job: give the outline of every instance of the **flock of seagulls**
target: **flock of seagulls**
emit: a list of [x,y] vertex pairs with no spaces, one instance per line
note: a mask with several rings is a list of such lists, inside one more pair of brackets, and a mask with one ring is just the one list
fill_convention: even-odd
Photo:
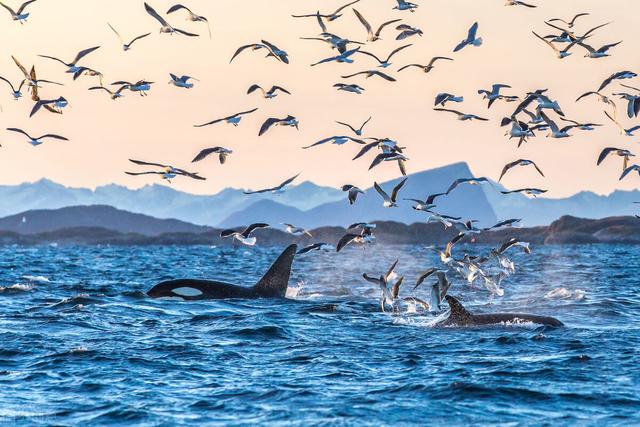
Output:
[[[418,41],[423,34],[423,29],[403,21],[420,7],[406,0],[389,1],[389,16],[374,23],[361,12],[369,0],[354,0],[331,11],[292,14],[292,19],[307,19],[320,33],[300,39],[322,42],[326,48],[310,66],[342,68],[351,63],[350,72],[336,73],[335,89],[357,95],[365,94],[364,82],[374,78],[391,84],[398,80],[401,72],[416,69],[428,74],[439,68],[455,66],[455,55],[463,55],[469,47],[482,48],[481,28],[478,22],[471,24],[461,42],[422,62],[412,62],[408,60],[416,51],[413,43],[399,44],[385,56],[372,53],[368,47],[385,38],[401,42],[408,39]],[[511,239],[483,256],[455,255],[453,248],[469,236],[488,230],[499,230],[518,225],[519,219],[508,219],[488,228],[478,228],[474,219],[450,216],[438,210],[438,203],[462,185],[495,185],[488,177],[460,177],[441,192],[418,198],[399,198],[408,177],[404,177],[392,188],[384,189],[375,181],[372,187],[380,197],[384,208],[399,208],[402,200],[412,202],[412,209],[425,213],[425,221],[459,231],[443,250],[433,249],[439,256],[442,266],[429,268],[414,282],[414,291],[433,278],[428,302],[413,296],[400,299],[400,290],[404,280],[395,273],[397,261],[383,274],[363,277],[381,289],[381,308],[395,307],[403,301],[437,312],[452,283],[452,275],[460,275],[470,286],[479,281],[493,295],[502,296],[501,281],[516,270],[506,251],[519,247],[526,253],[530,252],[528,243]],[[577,132],[591,132],[604,124],[568,119],[558,100],[545,88],[517,91],[509,83],[493,83],[489,89],[479,88],[476,94],[487,101],[487,112],[495,110],[497,104],[514,103],[513,112],[498,120],[500,127],[509,127],[504,136],[517,140],[517,148],[527,143],[540,132],[553,139],[571,138]],[[550,18],[541,25],[549,34],[532,30],[532,38],[547,46],[558,59],[565,60],[577,50],[582,50],[586,58],[599,60],[615,54],[622,41],[612,40],[597,43],[594,38],[613,22],[599,23],[583,32],[578,29],[591,15],[582,11],[569,18]],[[354,161],[371,154],[369,171],[389,162],[396,164],[401,175],[407,176],[408,148],[388,136],[367,136],[367,126],[374,117],[370,116],[359,126],[336,120],[343,132],[323,137],[302,147],[309,149],[329,144],[348,147],[359,146]],[[636,119],[640,111],[640,89],[622,82],[638,77],[634,71],[622,70],[609,75],[598,86],[578,96],[575,102],[598,101],[604,108],[603,114],[626,137],[633,137],[640,125],[626,126],[623,119]],[[112,100],[120,100],[129,92],[145,97],[152,89],[155,82],[147,80],[130,81],[118,80],[105,85],[105,75],[86,64],[102,46],[84,48],[68,61],[42,53],[38,57],[61,64],[74,81],[80,78],[96,78],[96,83],[87,90],[104,93]],[[39,78],[34,64],[30,69],[11,56],[23,78],[17,81],[0,75],[15,102],[21,100],[28,92],[33,103],[28,116],[32,117],[41,111],[62,115],[69,102],[63,95],[41,97],[40,91],[62,90],[59,82]],[[206,27],[209,37],[214,37],[209,20],[184,4],[174,4],[163,15],[147,2],[139,6],[135,1],[132,7],[143,7],[160,34],[199,37],[198,33],[176,27],[168,21],[181,14],[195,28]],[[169,182],[178,178],[206,180],[205,176],[172,165],[146,160],[129,159],[130,163],[142,168],[124,173],[132,176],[155,175]],[[491,122],[491,118],[467,111],[464,95],[440,92],[435,97],[433,109],[465,122]],[[284,67],[292,61],[289,53],[281,47],[261,37],[260,40],[238,46],[228,62],[233,63],[240,55],[257,54]],[[367,245],[375,241],[375,225],[363,222],[350,225],[334,249],[339,252],[349,245]],[[620,181],[635,172],[640,176],[640,165],[630,163],[635,156],[628,148],[611,146],[603,149],[595,163],[599,166],[615,155],[622,160]],[[299,128],[300,120],[291,113],[280,117],[264,117],[257,136],[275,132],[276,128]],[[255,223],[243,230],[222,230],[221,236],[252,247],[256,243],[255,231],[269,227],[266,223]],[[212,146],[194,154],[192,165],[216,156],[219,165],[225,165],[234,150],[221,146]],[[280,95],[292,95],[285,87],[271,84],[263,86],[256,83],[251,85],[243,96],[258,94],[270,102]],[[144,42],[154,31],[141,32],[132,38],[123,38],[114,25],[104,22],[118,38],[123,51],[145,48]],[[238,127],[245,116],[260,115],[258,107],[192,126],[199,128],[225,123]],[[531,167],[544,179],[542,168],[534,160],[518,158],[505,164],[497,181],[516,173],[515,168]],[[21,25],[26,24],[36,0],[29,0],[15,9],[0,1],[1,6]],[[51,133],[36,137],[17,127],[9,127],[6,131],[23,136],[30,145],[37,146],[47,140],[68,141],[66,137]],[[181,89],[197,90],[195,77],[169,73],[169,84]],[[246,195],[283,192],[299,177],[299,173],[272,187],[245,191]],[[333,22],[348,19],[354,22],[354,40],[333,33]],[[497,190],[504,195],[519,194],[534,197],[544,194],[549,190],[531,187]],[[352,183],[341,186],[349,204],[354,206],[365,191]],[[314,242],[300,250],[300,254],[333,249],[333,245],[323,242]],[[284,230],[291,235],[313,238],[309,231],[289,223],[283,223]],[[517,0],[506,0],[505,6],[519,6],[534,9],[537,5]],[[625,114],[618,114],[618,103],[624,103]],[[457,109],[449,108],[450,104],[460,105]]]

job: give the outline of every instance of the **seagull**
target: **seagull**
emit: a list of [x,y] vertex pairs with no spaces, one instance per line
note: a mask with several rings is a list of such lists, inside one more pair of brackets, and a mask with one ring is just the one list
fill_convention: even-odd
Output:
[[39,87],[39,83],[47,83],[51,84],[62,85],[61,83],[54,82],[49,80],[37,79],[34,65],[28,73],[26,69],[18,60],[18,59],[13,56],[11,56],[14,62],[23,74],[24,78],[23,82],[26,82],[31,89]]
[[482,94],[484,99],[488,99],[488,107],[489,109],[496,100],[501,98],[500,90],[504,88],[511,88],[511,86],[504,84],[493,84],[491,90],[479,89],[477,94]]
[[288,179],[279,185],[278,186],[266,189],[254,191],[244,191],[244,194],[249,195],[266,193],[281,194],[285,192],[285,187],[292,183],[300,174],[293,177]]
[[615,80],[628,79],[632,78],[637,77],[637,74],[633,72],[629,71],[621,71],[613,74],[604,80],[598,89],[598,93],[599,92],[601,91],[613,81]]
[[453,61],[453,59],[448,57],[438,56],[436,56],[431,59],[427,65],[415,64],[410,64],[402,67],[397,71],[399,72],[411,67],[415,67],[420,68],[422,69],[424,73],[428,73],[433,70],[434,67],[435,69],[435,62],[439,60],[446,60]]
[[520,188],[522,189],[518,189],[509,191],[501,191],[501,193],[505,195],[519,193],[523,193],[528,196],[536,197],[539,195],[546,193],[549,190],[545,190],[534,188]]
[[161,25],[159,32],[167,34],[172,34],[176,33],[191,37],[196,37],[199,35],[181,30],[170,25],[164,18],[159,15],[155,9],[145,2],[144,5],[145,9],[149,15],[156,19]]
[[571,20],[567,21],[563,19],[559,18],[554,18],[549,20],[549,22],[561,22],[567,24],[568,28],[573,28],[574,25],[577,19],[581,17],[591,15],[588,13],[577,13]]
[[533,31],[532,33],[546,44],[553,49],[558,59],[563,59],[572,54],[568,51],[575,46],[578,40],[571,41],[565,48],[561,50],[556,47],[553,43],[542,37]]
[[384,161],[397,161],[400,170],[403,176],[407,175],[405,166],[405,162],[409,159],[399,152],[384,152],[377,155],[374,159],[369,168],[369,171]]
[[368,21],[364,17],[359,11],[354,8],[352,10],[360,21],[367,31],[368,36],[367,37],[367,42],[374,42],[380,39],[380,35],[383,29],[387,26],[391,24],[396,23],[401,21],[401,19],[396,19],[385,22],[380,25],[375,33],[374,33],[372,28]]
[[343,38],[331,33],[325,32],[321,33],[320,37],[301,37],[301,39],[306,40],[316,40],[324,42],[330,45],[332,49],[337,49],[341,54],[346,52],[349,44],[356,44],[361,45],[365,43],[363,43]]
[[592,95],[596,95],[600,101],[606,104],[612,105],[615,109],[615,104],[608,96],[604,95],[597,91],[588,91],[579,96],[576,100],[576,102],[577,102],[584,98]]
[[528,124],[521,121],[516,120],[513,118],[504,118],[503,121],[503,126],[509,123],[513,124],[511,128],[505,135],[509,135],[509,139],[515,138],[519,138],[518,149],[522,144],[522,143],[526,142],[528,137],[534,137],[535,135],[532,129],[528,125]]
[[396,79],[380,71],[376,70],[368,70],[366,71],[358,72],[353,74],[340,76],[345,79],[360,75],[365,75],[367,79],[368,78],[374,76],[378,76],[388,81],[394,82],[397,80]]
[[348,200],[350,205],[353,205],[356,201],[359,193],[360,194],[364,194],[364,191],[359,188],[356,186],[348,184],[349,185],[343,185],[342,187],[342,191],[344,192],[348,192]]
[[519,159],[519,160],[514,161],[505,165],[502,171],[500,176],[499,181],[500,182],[504,175],[512,168],[518,166],[527,166],[532,165],[543,178],[545,176],[541,170],[536,164],[536,163],[530,160],[523,159]]
[[162,178],[169,182],[177,176],[185,176],[193,179],[200,180],[206,180],[206,178],[200,176],[196,173],[192,173],[182,169],[176,168],[172,166],[168,165],[137,160],[133,159],[129,159],[129,161],[137,165],[158,167],[162,169],[161,171],[135,172],[124,172],[128,175],[136,176],[153,174],[158,175],[162,175]]
[[[640,111],[640,96],[626,93],[614,93],[613,96],[620,96],[621,99],[625,99],[627,102],[627,114],[629,118],[633,118],[637,116]],[[621,85],[625,87],[632,88],[631,86]]]
[[362,228],[360,234],[348,233],[343,236],[339,241],[336,247],[336,252],[340,252],[344,247],[352,243],[356,243],[364,245],[373,243],[375,240],[375,236],[373,235],[373,231],[375,228],[375,224],[357,223],[347,227],[347,230],[358,228]]
[[332,86],[338,88],[337,90],[340,90],[357,94],[361,94],[366,90],[360,86],[356,84],[351,84],[337,83]]
[[319,242],[320,243],[315,243],[313,244],[300,249],[299,251],[295,254],[300,255],[308,253],[312,251],[329,251],[334,249],[333,246],[327,243]]
[[280,91],[290,95],[291,93],[287,90],[279,86],[273,85],[269,91],[265,91],[262,87],[256,84],[254,84],[248,88],[247,94],[250,94],[257,90],[261,91],[263,98],[268,99],[272,99],[279,95],[275,92]]
[[406,182],[408,178],[405,178],[397,184],[393,189],[390,196],[381,188],[377,182],[374,182],[374,188],[383,199],[384,201],[383,206],[386,208],[394,207],[398,207],[397,202],[396,204],[398,194],[400,190]]
[[409,37],[416,35],[421,36],[425,33],[419,28],[410,26],[410,25],[405,24],[401,24],[396,27],[396,30],[402,31],[397,35],[396,40],[398,41],[403,40]]
[[485,177],[482,177],[478,178],[461,178],[454,181],[446,192],[445,194],[447,195],[449,194],[456,188],[460,185],[463,184],[475,185],[479,185],[483,183],[490,183],[490,181]]
[[412,201],[416,203],[413,207],[414,210],[421,211],[429,211],[437,206],[434,203],[435,199],[441,196],[446,195],[446,193],[437,193],[428,196],[426,200],[412,199],[403,199],[405,200]]
[[341,11],[350,6],[354,4],[359,2],[361,0],[355,0],[338,8],[337,10],[332,13],[326,14],[321,14],[317,12],[313,14],[297,15],[290,15],[295,18],[316,17],[323,18],[330,22],[335,20],[342,16]]
[[259,108],[254,108],[254,109],[237,113],[227,117],[219,119],[216,119],[206,123],[198,125],[194,125],[194,127],[203,127],[207,126],[221,122],[225,122],[237,127],[242,119],[242,116],[248,114],[255,112]]
[[185,10],[188,14],[186,20],[193,22],[202,22],[207,23],[210,40],[212,36],[211,33],[211,28],[208,21],[206,17],[195,14],[190,9],[185,6],[180,4],[176,4],[170,8],[167,12],[167,14],[170,14],[180,10]]
[[62,114],[61,110],[68,105],[68,101],[63,97],[61,96],[57,98],[50,100],[46,100],[38,99],[35,104],[30,113],[29,117],[33,117],[43,106],[52,108],[46,108],[50,111],[53,109],[55,113]]
[[177,75],[170,73],[170,79],[169,84],[172,84],[177,87],[189,89],[193,88],[194,84],[187,81],[192,80],[198,81],[198,79],[185,75],[178,77]]
[[467,114],[459,112],[459,111],[442,108],[434,108],[434,110],[439,111],[449,112],[457,115],[458,116],[458,120],[462,121],[473,120],[488,121],[488,119],[472,114]]
[[624,170],[622,174],[619,179],[620,181],[630,173],[634,171],[638,172],[639,176],[640,174],[640,166],[633,164],[635,165],[630,166]]
[[[236,51],[231,58],[229,62],[230,63],[242,52],[245,50],[250,48],[253,52],[254,51],[262,49],[267,49],[268,51],[268,47],[264,44],[258,43],[254,43],[252,44],[244,45],[239,47]],[[267,56],[267,57],[272,56],[270,52]]]
[[217,147],[208,148],[201,150],[192,161],[192,163],[198,162],[204,159],[213,154],[218,154],[220,164],[224,164],[228,156],[234,152],[229,149],[223,147],[215,146]]
[[14,86],[9,80],[1,76],[0,75],[0,80],[4,81],[5,82],[10,86],[12,95],[14,99],[14,100],[18,100],[22,95],[21,90],[25,82],[24,78],[20,83],[17,89]]
[[630,157],[635,157],[635,155],[628,150],[614,147],[605,147],[601,152],[597,160],[598,167],[605,159],[608,155],[613,153],[620,157],[624,158],[623,165],[623,172],[628,168],[628,164],[630,160]]
[[363,145],[366,144],[363,140],[348,136],[333,136],[321,140],[311,145],[302,147],[304,149],[310,148],[330,142],[336,145],[342,145],[350,141]]
[[154,82],[144,80],[140,80],[134,83],[123,81],[117,81],[110,84],[113,85],[120,85],[121,87],[119,90],[127,89],[133,92],[138,92],[142,96],[147,96],[147,92],[151,89],[151,86]]
[[530,4],[524,2],[520,0],[506,0],[505,5],[506,6],[523,6],[529,8],[535,8],[538,6]]
[[483,41],[481,37],[477,37],[476,35],[478,27],[478,23],[476,22],[469,28],[468,33],[466,39],[462,40],[454,49],[453,52],[457,52],[461,50],[468,45],[472,45],[478,47],[482,45]]
[[29,140],[28,142],[34,147],[43,144],[43,139],[48,138],[57,140],[68,141],[66,137],[54,134],[46,134],[36,138],[33,137],[23,130],[18,128],[7,128],[8,131],[16,132],[26,136]]
[[284,63],[289,65],[289,61],[287,52],[279,48],[273,44],[265,40],[261,40],[261,43],[270,51],[268,56],[272,56]]
[[294,127],[298,129],[299,122],[293,115],[289,115],[284,118],[280,119],[281,118],[269,118],[264,122],[259,131],[259,136],[261,136],[269,130],[273,126],[285,126]]
[[560,129],[557,124],[548,117],[545,113],[541,111],[540,114],[545,121],[549,126],[551,133],[547,135],[547,137],[558,138],[566,138],[572,136],[568,134],[568,131],[577,126],[573,125],[566,126]]
[[496,230],[514,226],[514,224],[516,224],[522,221],[522,219],[509,219],[500,222],[490,227],[484,229],[485,231],[492,230]]
[[296,236],[299,236],[306,235],[310,237],[313,237],[311,233],[307,230],[301,227],[298,227],[288,223],[283,223],[281,224],[285,226],[285,231],[289,234]]
[[585,57],[596,59],[606,57],[611,55],[606,52],[611,48],[614,47],[623,42],[621,41],[605,45],[596,50],[588,44],[582,42],[577,43],[588,51],[585,55]]
[[122,46],[123,51],[125,51],[125,52],[130,50],[133,43],[146,37],[150,35],[152,33],[146,33],[138,36],[131,40],[130,42],[126,43],[123,39],[119,33],[112,25],[108,23],[108,25],[112,31],[116,34],[120,41]]
[[270,225],[263,223],[256,223],[250,225],[242,231],[238,231],[231,229],[222,230],[220,233],[220,238],[226,238],[231,237],[236,240],[247,246],[254,246],[256,243],[256,237],[252,237],[251,235],[255,230],[259,229],[268,228]]
[[562,117],[560,117],[560,119],[566,122],[572,123],[575,127],[581,130],[589,131],[593,131],[595,126],[596,127],[602,126],[601,124],[593,123],[587,122],[589,123],[582,123]]
[[[381,293],[381,310],[385,313],[385,302],[391,304],[395,312],[394,304],[398,297],[400,287],[405,277],[398,277],[394,270],[397,266],[398,260],[396,260],[385,274],[379,276],[378,278],[372,277],[364,273],[363,278],[368,282],[379,286]],[[391,290],[389,287],[391,284]]]
[[321,64],[330,62],[347,63],[352,63],[355,61],[349,57],[353,56],[352,55],[360,50],[360,47],[358,47],[353,49],[345,51],[339,55],[323,59],[318,62],[310,65],[315,66]]
[[456,96],[452,94],[446,93],[440,93],[436,96],[434,104],[435,106],[440,105],[444,107],[445,106],[447,102],[453,102],[460,103],[464,101],[464,97],[462,96]]
[[350,125],[350,124],[338,121],[336,121],[336,123],[349,128],[354,134],[358,136],[362,136],[364,128],[369,122],[372,118],[372,116],[371,116],[357,129]]
[[6,9],[11,15],[13,20],[20,22],[21,25],[25,23],[30,14],[24,12],[25,8],[32,3],[37,0],[28,0],[21,4],[21,5],[17,11],[15,11],[10,7],[6,5],[2,2],[0,2],[0,5]]
[[79,77],[83,76],[98,77],[100,85],[103,85],[103,74],[97,70],[82,66],[81,65],[75,73],[74,72],[73,79],[74,81],[78,79]]
[[408,48],[409,47],[413,45],[411,44],[407,44],[393,50],[386,58],[387,59],[382,60],[375,55],[369,52],[359,50],[359,53],[367,55],[374,58],[379,64],[379,67],[384,68],[386,68],[393,64],[389,62],[393,56],[404,49]]
[[402,153],[404,147],[399,147],[396,141],[386,138],[378,139],[380,138],[370,138],[375,140],[374,141],[366,145],[360,151],[352,160],[355,160],[361,157],[373,148],[376,147],[382,150],[384,154]]
[[620,133],[623,135],[627,136],[632,137],[634,132],[640,129],[640,125],[637,125],[630,128],[626,129],[615,119],[608,114],[605,110],[604,114],[620,129]]
[[38,56],[49,59],[54,60],[61,63],[69,69],[65,72],[75,74],[79,69],[77,63],[84,57],[90,53],[100,48],[100,46],[97,46],[89,48],[80,51],[70,63],[67,63],[55,57],[44,55],[38,55]]
[[403,11],[408,10],[411,12],[415,12],[415,11],[419,6],[416,4],[409,2],[405,0],[396,0],[397,2],[397,6],[395,6],[391,9],[396,10]]

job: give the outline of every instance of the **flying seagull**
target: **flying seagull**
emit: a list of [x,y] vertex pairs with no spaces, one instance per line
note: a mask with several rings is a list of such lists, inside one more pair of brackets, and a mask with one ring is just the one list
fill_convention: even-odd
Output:
[[332,245],[328,244],[329,243],[318,242],[300,249],[299,251],[295,254],[300,255],[308,253],[312,251],[329,251],[334,249]]
[[462,113],[456,110],[447,109],[443,108],[434,108],[435,111],[442,111],[452,113],[457,115],[457,119],[461,121],[473,120],[488,121],[488,119],[472,114],[468,114]]
[[316,142],[310,145],[302,147],[304,149],[315,147],[330,142],[336,145],[342,145],[350,141],[363,145],[366,144],[363,140],[359,139],[349,136],[333,136],[326,138]]
[[477,47],[482,45],[483,41],[481,37],[477,37],[478,23],[476,22],[469,28],[468,32],[467,37],[458,44],[453,50],[453,52],[457,52],[461,50],[468,45],[472,45]]
[[632,137],[634,132],[640,129],[640,125],[636,125],[630,128],[625,128],[613,117],[610,116],[608,112],[605,111],[604,113],[620,130],[621,135]]
[[100,46],[96,46],[94,47],[88,48],[78,52],[74,59],[70,63],[66,63],[66,62],[58,58],[50,56],[44,55],[38,55],[38,56],[49,59],[54,60],[61,63],[67,67],[67,73],[76,73],[79,69],[77,63],[84,57],[90,53],[100,48]]
[[216,119],[206,123],[198,125],[194,125],[194,127],[203,127],[215,124],[221,122],[225,122],[237,127],[242,119],[242,116],[248,114],[255,112],[259,108],[254,108],[254,109],[237,113],[227,117],[219,119]]
[[342,76],[341,77],[345,79],[360,75],[365,75],[367,79],[373,76],[377,76],[383,78],[383,79],[391,82],[395,82],[397,80],[389,75],[377,70],[366,70],[368,71],[364,71]]
[[136,176],[145,175],[161,175],[163,179],[167,180],[169,182],[177,176],[185,176],[193,179],[200,180],[206,180],[206,178],[200,176],[196,173],[192,173],[187,171],[183,169],[176,168],[170,165],[168,165],[143,161],[133,159],[129,159],[129,161],[137,165],[146,166],[152,166],[157,167],[162,169],[159,171],[133,172],[124,172],[128,175]]
[[21,25],[25,23],[30,14],[24,12],[25,8],[32,3],[37,0],[28,0],[21,4],[17,11],[14,11],[13,9],[2,2],[0,2],[0,5],[6,9],[11,15],[13,20],[20,22]]
[[372,116],[371,116],[357,129],[355,128],[349,124],[344,122],[336,121],[336,123],[349,128],[354,134],[358,136],[362,136],[364,128],[369,122],[372,118]]
[[250,225],[242,231],[238,231],[231,229],[222,230],[220,233],[220,238],[226,238],[231,237],[245,245],[250,246],[254,246],[256,243],[256,237],[252,237],[251,235],[255,230],[269,227],[269,225],[264,223],[255,223]]
[[511,88],[511,86],[504,84],[493,84],[491,90],[479,89],[477,94],[482,94],[484,99],[488,99],[488,107],[489,109],[496,100],[501,98],[500,90],[504,88]]
[[357,94],[361,94],[366,90],[360,86],[356,84],[351,84],[337,83],[332,86],[335,87],[339,90]]
[[619,179],[620,180],[621,180],[627,176],[630,173],[634,171],[636,171],[640,176],[640,166],[633,164],[635,165],[630,166],[624,170],[622,174]]
[[608,52],[609,49],[618,45],[623,42],[621,41],[618,42],[604,45],[598,49],[596,49],[587,44],[583,42],[579,42],[578,44],[587,50],[585,57],[596,59],[606,57],[611,55]]
[[448,57],[438,56],[436,56],[431,59],[427,65],[415,64],[410,64],[402,67],[397,71],[399,72],[411,67],[415,67],[420,68],[422,69],[424,73],[428,73],[435,68],[435,65],[436,61],[441,60],[446,60],[453,61],[453,59]]
[[189,82],[189,80],[193,80],[198,81],[198,79],[192,77],[187,75],[180,76],[180,77],[172,73],[170,73],[170,79],[169,84],[171,84],[177,87],[189,89],[193,88],[194,84]]
[[539,195],[546,193],[549,190],[545,190],[534,188],[520,188],[522,189],[518,189],[509,191],[501,191],[501,193],[505,195],[519,193],[523,193],[528,196],[536,197]]
[[314,17],[323,18],[330,22],[335,20],[342,16],[341,11],[350,6],[354,4],[359,2],[361,0],[356,0],[351,2],[340,7],[332,13],[325,14],[321,14],[317,12],[313,14],[295,15],[291,15],[292,17],[297,18]]
[[490,183],[490,181],[485,177],[481,177],[479,178],[461,178],[454,181],[449,188],[445,194],[447,195],[449,194],[460,185],[463,184],[475,185],[479,185],[483,183]]
[[176,4],[170,8],[167,12],[167,14],[170,14],[180,10],[185,10],[187,13],[187,20],[193,22],[204,22],[207,26],[210,39],[212,38],[211,32],[211,28],[208,19],[205,17],[194,13],[187,7],[181,4]]
[[632,78],[637,77],[637,74],[633,72],[629,71],[621,71],[615,73],[611,75],[603,81],[597,91],[599,92],[609,85],[612,81],[617,80],[628,79]]
[[262,94],[263,98],[268,99],[272,99],[279,95],[275,92],[280,91],[290,95],[291,93],[287,90],[282,87],[274,85],[271,87],[269,91],[265,91],[262,87],[256,84],[254,84],[248,88],[247,94],[250,94],[257,90],[259,90]]
[[390,61],[393,56],[399,52],[413,45],[412,44],[408,44],[402,46],[395,49],[383,60],[379,58],[375,55],[369,52],[364,51],[360,50],[358,52],[365,55],[369,56],[375,59],[379,63],[379,67],[386,68],[393,64]]
[[577,126],[573,125],[569,125],[561,128],[543,112],[541,110],[540,115],[548,125],[551,131],[548,137],[557,138],[566,138],[572,136],[567,132],[573,128]]
[[408,10],[413,13],[419,6],[416,4],[409,2],[405,0],[396,0],[397,2],[397,6],[395,6],[391,9],[396,10],[403,11]]
[[428,196],[426,200],[413,199],[409,198],[404,200],[412,201],[417,204],[413,206],[413,209],[419,211],[429,211],[436,207],[435,199],[441,196],[446,195],[446,193],[435,193],[437,194],[432,194]]
[[608,155],[613,154],[623,158],[623,171],[628,168],[628,164],[630,160],[630,157],[635,157],[635,155],[626,149],[622,149],[614,147],[605,147],[601,152],[597,160],[597,165],[600,165],[605,159]]
[[312,66],[320,65],[321,64],[330,62],[347,63],[353,63],[354,61],[350,57],[361,49],[358,47],[353,49],[345,51],[339,55],[323,59],[311,65]]
[[464,101],[464,97],[462,96],[456,96],[452,94],[446,93],[439,93],[435,98],[434,105],[436,106],[440,105],[444,107],[445,106],[447,102],[453,102],[460,103]]
[[527,3],[526,3],[520,0],[506,0],[505,5],[506,6],[523,6],[529,8],[538,8],[536,7],[538,6]]
[[19,133],[27,137],[29,140],[28,142],[33,146],[37,146],[43,143],[42,139],[48,138],[57,140],[68,141],[66,137],[54,134],[46,134],[36,138],[31,136],[23,130],[18,128],[7,128],[8,131]]
[[396,40],[401,41],[399,40],[404,40],[409,37],[417,35],[419,36],[423,36],[423,32],[420,28],[411,26],[406,24],[402,24],[397,26],[396,25],[396,30],[402,31],[397,35]]
[[244,191],[244,194],[248,195],[255,194],[270,193],[277,194],[281,194],[285,192],[285,187],[292,183],[300,174],[293,177],[288,179],[279,185],[275,187],[260,190],[254,191]]
[[140,80],[134,83],[123,81],[117,81],[110,84],[113,85],[120,85],[121,87],[119,90],[127,89],[133,92],[138,92],[142,97],[147,95],[147,91],[151,90],[151,85],[154,83],[146,80]]
[[298,227],[289,223],[283,223],[281,224],[285,226],[285,231],[289,234],[296,236],[299,236],[306,235],[309,237],[313,237],[313,235],[307,230],[301,227]]
[[561,50],[557,48],[554,44],[543,37],[542,37],[533,31],[532,32],[537,38],[541,40],[551,48],[553,49],[558,59],[563,59],[572,54],[568,51],[575,46],[577,42],[577,39],[568,44],[565,48]]
[[344,192],[348,192],[348,200],[350,205],[353,205],[356,201],[359,193],[360,194],[364,194],[364,191],[362,190],[358,187],[353,185],[348,184],[342,186],[342,191]]
[[273,126],[285,126],[294,127],[298,129],[299,122],[293,115],[289,115],[284,118],[269,118],[264,122],[259,131],[259,136],[261,136],[269,130]]
[[383,29],[387,26],[391,24],[396,23],[401,21],[401,19],[396,19],[392,20],[382,23],[374,33],[373,29],[369,23],[359,11],[354,8],[353,7],[353,11],[359,20],[366,29],[368,34],[367,39],[368,42],[374,42],[380,39],[380,35]]
[[68,102],[63,96],[57,97],[59,98],[48,100],[38,99],[35,104],[30,113],[29,117],[33,117],[43,106],[51,112],[61,114],[63,108],[67,107]]
[[22,95],[21,90],[25,82],[24,78],[20,83],[17,89],[14,86],[9,80],[1,76],[0,75],[0,80],[4,81],[5,82],[9,85],[11,89],[11,93],[14,99],[14,100],[18,100]]
[[377,182],[374,182],[374,188],[383,199],[384,201],[383,206],[387,208],[392,207],[398,207],[397,203],[397,197],[400,190],[406,182],[408,178],[405,178],[401,181],[394,187],[390,196],[383,190]]
[[174,27],[169,24],[164,18],[160,16],[156,10],[147,3],[145,1],[144,5],[145,9],[149,15],[156,19],[161,25],[159,32],[167,34],[172,34],[176,33],[191,37],[197,37],[198,34],[191,33]]
[[152,33],[146,33],[138,36],[133,39],[129,42],[128,43],[124,41],[124,40],[119,33],[112,25],[108,23],[108,25],[112,31],[116,34],[120,41],[122,46],[123,51],[129,51],[134,43],[137,41],[142,39],[150,35]]
[[234,152],[229,149],[223,147],[215,146],[217,147],[208,148],[201,150],[192,161],[192,163],[198,162],[204,159],[213,154],[218,154],[220,164],[224,164],[228,156]]
[[512,168],[518,166],[527,166],[532,165],[543,178],[545,176],[543,172],[541,170],[536,164],[536,163],[530,160],[522,159],[520,159],[515,161],[511,162],[504,166],[500,176],[499,181],[500,182],[504,175]]
[[549,22],[561,22],[565,24],[570,28],[574,28],[573,27],[577,19],[584,16],[588,16],[590,14],[588,13],[577,13],[573,18],[568,21],[565,20],[560,18],[554,18],[549,20]]

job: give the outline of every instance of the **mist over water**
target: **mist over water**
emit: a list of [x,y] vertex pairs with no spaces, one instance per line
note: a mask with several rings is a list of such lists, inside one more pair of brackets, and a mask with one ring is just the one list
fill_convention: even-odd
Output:
[[[360,278],[363,272],[378,276],[398,257],[398,274],[407,276],[401,295],[408,296],[417,275],[437,263],[434,254],[421,246],[375,246],[366,249],[348,248],[342,253],[314,253],[296,258],[291,281],[293,299],[190,302],[151,300],[143,293],[158,281],[183,277],[219,279],[249,286],[260,277],[283,248],[137,247],[0,247],[0,425],[56,425],[77,424],[212,425],[282,423],[297,425],[326,424],[372,425],[395,424],[475,425],[505,423],[521,425],[640,424],[640,334],[640,277],[640,254],[634,246],[533,246],[533,255],[512,254],[519,271],[504,281],[505,297],[490,299],[487,290],[455,280],[450,291],[474,312],[514,311],[555,316],[567,325],[557,329],[529,325],[474,328],[432,328],[434,316],[422,313],[380,313],[379,290]],[[483,255],[489,247],[461,245],[455,251]],[[415,294],[427,299],[427,287]]]

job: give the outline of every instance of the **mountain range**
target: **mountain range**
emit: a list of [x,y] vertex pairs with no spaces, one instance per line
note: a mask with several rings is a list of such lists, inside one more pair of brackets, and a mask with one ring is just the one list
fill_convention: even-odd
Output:
[[[256,221],[273,223],[288,222],[300,226],[312,228],[329,225],[336,226],[358,221],[391,220],[409,224],[423,220],[426,215],[409,209],[409,202],[401,201],[401,208],[387,209],[382,207],[382,200],[373,189],[366,189],[366,194],[359,197],[355,205],[349,206],[345,193],[335,188],[323,187],[307,181],[291,187],[282,195],[267,194],[247,196],[239,189],[227,188],[214,195],[195,195],[175,190],[166,185],[156,184],[134,189],[112,184],[91,189],[67,187],[42,178],[38,182],[9,186],[0,186],[0,217],[15,215],[26,211],[61,208],[82,205],[105,205],[158,218],[172,218],[192,224],[217,227],[242,225]],[[498,219],[521,218],[526,226],[546,225],[566,214],[586,218],[601,218],[611,216],[632,215],[640,211],[632,202],[640,200],[640,191],[617,191],[605,196],[585,191],[564,199],[531,198],[518,194],[505,196],[499,193],[500,185],[461,186],[448,196],[438,199],[440,211],[446,214],[477,219],[481,225],[488,225]],[[439,168],[411,174],[399,198],[424,198],[429,194],[444,191],[457,178],[473,176],[466,163],[457,163]],[[400,180],[399,179],[380,184],[388,192]]]

